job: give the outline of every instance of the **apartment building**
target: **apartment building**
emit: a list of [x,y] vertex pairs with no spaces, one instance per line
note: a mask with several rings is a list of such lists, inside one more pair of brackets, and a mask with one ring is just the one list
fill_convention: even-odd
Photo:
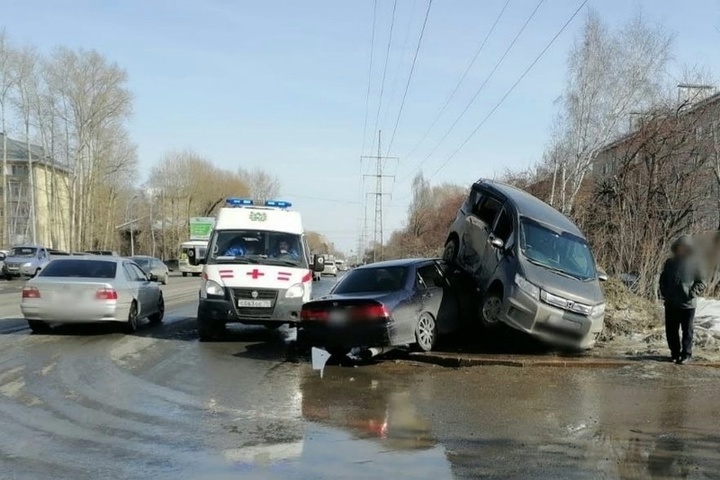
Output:
[[[0,226],[2,244],[6,246],[35,243],[58,249],[66,249],[68,245],[68,235],[70,218],[69,169],[48,157],[40,146],[30,144],[29,149],[27,143],[4,137],[0,132],[0,163],[6,150],[6,185],[0,184]],[[3,205],[4,196],[1,191],[4,186],[7,193],[7,206]],[[7,146],[4,151],[3,144]]]

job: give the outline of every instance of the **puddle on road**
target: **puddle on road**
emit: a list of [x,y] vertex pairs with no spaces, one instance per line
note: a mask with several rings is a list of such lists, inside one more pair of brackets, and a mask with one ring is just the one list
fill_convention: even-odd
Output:
[[[268,423],[249,435],[255,439],[240,447],[225,449],[221,459],[216,459],[200,467],[202,474],[191,478],[235,478],[239,473],[244,478],[318,479],[323,478],[429,478],[438,479],[453,478],[444,449],[432,436],[430,422],[419,413],[406,386],[389,377],[383,378],[361,369],[331,368],[321,380],[317,372],[308,371],[302,377],[300,387],[301,396],[300,417],[295,421],[278,422],[275,426]],[[242,436],[247,437],[249,432],[245,429]]]

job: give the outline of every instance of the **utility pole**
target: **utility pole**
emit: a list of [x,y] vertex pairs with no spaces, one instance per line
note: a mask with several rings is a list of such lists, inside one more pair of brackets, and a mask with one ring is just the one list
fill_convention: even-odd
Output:
[[371,177],[375,178],[375,191],[367,194],[375,197],[375,211],[373,240],[375,244],[373,250],[373,262],[378,261],[378,254],[377,250],[379,249],[379,260],[383,259],[383,196],[388,194],[383,192],[383,178],[394,178],[394,175],[384,175],[384,166],[386,161],[391,160],[397,160],[397,157],[392,157],[382,156],[381,151],[381,132],[379,129],[378,134],[378,152],[376,156],[364,156],[360,158],[374,159],[376,163],[375,175],[364,175],[364,177]]

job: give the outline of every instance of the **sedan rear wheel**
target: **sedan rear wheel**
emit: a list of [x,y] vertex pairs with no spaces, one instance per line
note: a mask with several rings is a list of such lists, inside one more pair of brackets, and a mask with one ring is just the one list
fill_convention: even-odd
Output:
[[128,315],[128,319],[125,324],[125,329],[124,327],[125,332],[129,334],[133,333],[137,330],[138,318],[138,309],[137,304],[134,300],[130,306],[130,310]]
[[162,293],[159,296],[157,312],[150,316],[149,317],[149,322],[154,325],[161,323],[164,317],[164,313],[165,309],[164,299]]
[[437,332],[435,321],[431,315],[427,313],[423,313],[418,320],[415,333],[416,343],[419,350],[426,352],[431,351],[436,342]]

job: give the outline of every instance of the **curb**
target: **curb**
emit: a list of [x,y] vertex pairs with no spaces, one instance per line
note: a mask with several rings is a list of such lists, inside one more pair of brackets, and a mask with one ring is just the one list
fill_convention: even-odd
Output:
[[[409,360],[436,365],[449,368],[457,368],[481,366],[496,366],[519,367],[581,368],[591,369],[612,368],[618,368],[646,363],[641,360],[618,358],[594,358],[590,357],[576,358],[541,357],[533,358],[504,356],[500,355],[492,356],[464,356],[459,354],[419,353],[410,353]],[[716,368],[720,368],[719,363],[697,362],[689,366]]]

